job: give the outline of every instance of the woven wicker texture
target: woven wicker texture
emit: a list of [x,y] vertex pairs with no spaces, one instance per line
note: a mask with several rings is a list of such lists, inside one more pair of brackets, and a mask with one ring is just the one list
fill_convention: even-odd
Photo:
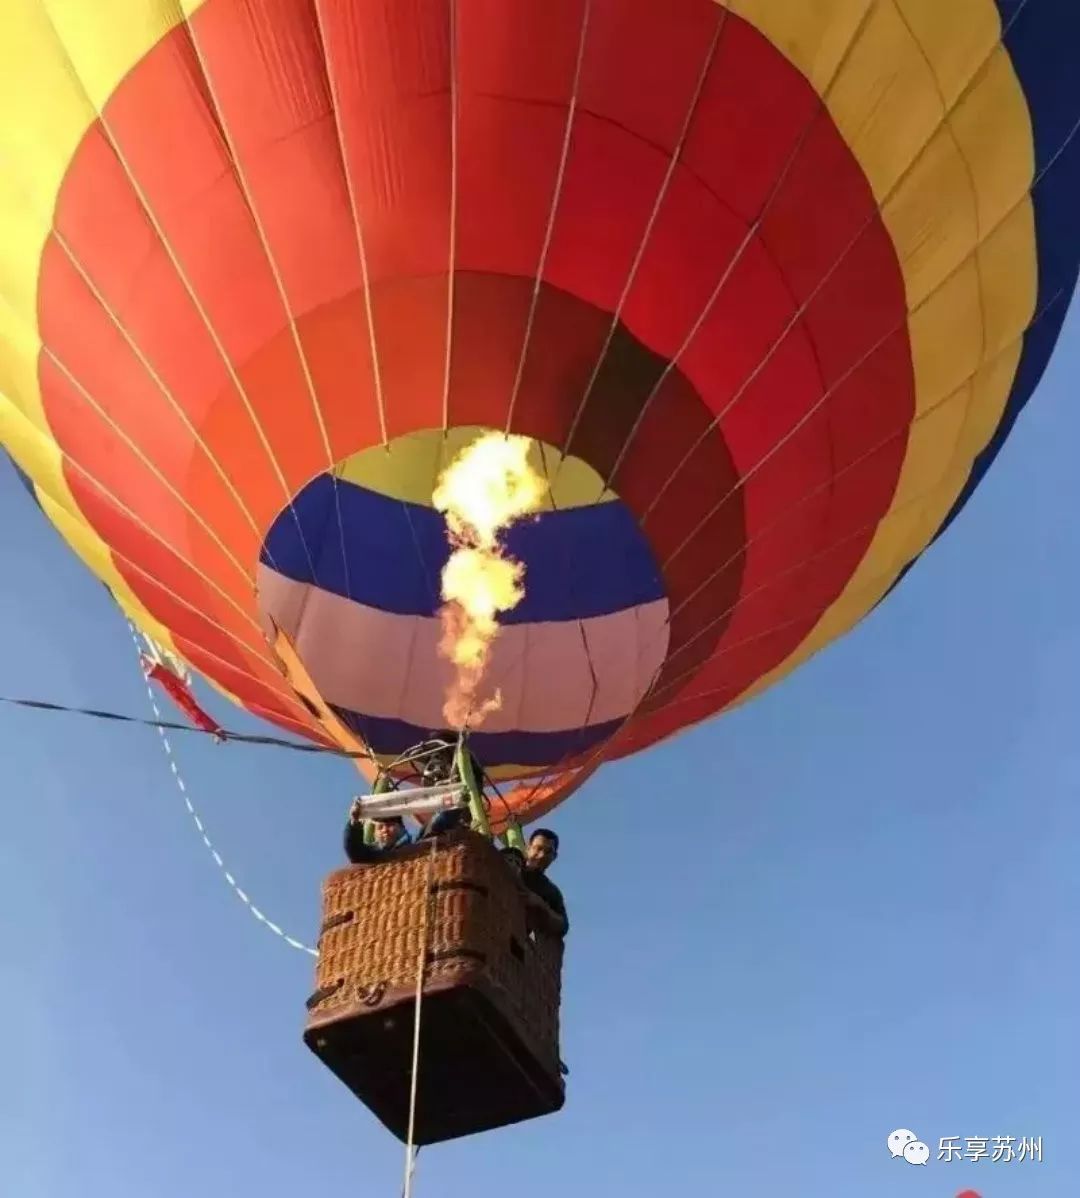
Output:
[[425,842],[397,851],[388,862],[350,867],[329,875],[323,886],[323,929],[316,975],[318,1001],[312,1004],[309,1027],[380,1010],[413,999],[426,919],[428,952],[424,994],[464,984],[486,991],[544,1069],[557,1075],[562,943],[546,937],[531,938],[526,928],[524,892],[515,871],[485,837],[461,831],[433,842]]

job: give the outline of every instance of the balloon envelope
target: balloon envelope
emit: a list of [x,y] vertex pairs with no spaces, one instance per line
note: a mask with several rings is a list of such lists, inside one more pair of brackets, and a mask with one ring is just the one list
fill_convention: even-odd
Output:
[[113,0],[92,6],[9,0],[0,16],[0,435],[54,523],[140,624],[250,711],[304,736],[326,735],[283,676],[269,638],[284,631],[330,708],[384,759],[438,728],[450,669],[438,654],[439,574],[449,549],[430,495],[439,472],[480,429],[530,436],[534,463],[551,478],[551,503],[507,538],[525,568],[526,599],[506,618],[489,674],[504,703],[475,733],[473,747],[495,778],[525,778],[511,800],[525,816],[561,800],[605,757],[638,751],[759,692],[851,627],[880,600],[969,498],[1044,371],[1076,281],[1080,216],[1080,77],[1072,70],[1080,13],[1071,0],[788,4],[757,0],[182,0]]

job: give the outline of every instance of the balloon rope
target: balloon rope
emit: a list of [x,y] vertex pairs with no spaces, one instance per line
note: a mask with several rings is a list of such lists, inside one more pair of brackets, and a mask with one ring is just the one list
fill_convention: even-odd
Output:
[[[0,703],[35,710],[79,715],[97,719],[155,728],[162,732],[169,731],[192,733],[205,736],[215,736],[226,741],[262,746],[278,747],[300,752],[368,759],[370,755],[365,752],[315,744],[308,744],[275,737],[245,734],[223,730],[216,732],[185,723],[169,721],[162,718],[148,719],[111,711],[62,704],[49,701],[10,696],[0,696]],[[155,704],[154,710],[160,717],[160,712]]]
[[434,862],[437,849],[437,838],[432,838],[428,861],[425,886],[427,898],[421,931],[414,1008],[414,1019],[408,1129],[405,1159],[403,1198],[411,1198],[413,1176],[417,1151],[414,1146],[420,1051],[421,1016],[430,932],[432,909],[434,902]]
[[[257,920],[292,948],[318,958],[317,950],[285,932],[279,925],[272,921],[255,905],[227,867],[208,835],[202,820],[191,801],[187,787],[179,770],[165,730],[167,726],[160,718],[160,713],[153,690],[147,681],[147,695],[157,721],[153,726],[157,727],[170,768],[189,814],[206,847],[231,889]],[[141,652],[136,633],[132,630],[136,650]]]

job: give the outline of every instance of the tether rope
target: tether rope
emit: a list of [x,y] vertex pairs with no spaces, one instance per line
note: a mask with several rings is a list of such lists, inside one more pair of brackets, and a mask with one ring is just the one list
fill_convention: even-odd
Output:
[[420,1042],[421,1016],[432,911],[434,903],[434,862],[437,849],[437,839],[432,838],[426,874],[426,889],[427,901],[424,906],[424,915],[421,930],[414,1007],[413,1043],[411,1069],[408,1131],[405,1158],[404,1184],[402,1192],[403,1198],[411,1198],[413,1177],[417,1152],[414,1145],[420,1057]]

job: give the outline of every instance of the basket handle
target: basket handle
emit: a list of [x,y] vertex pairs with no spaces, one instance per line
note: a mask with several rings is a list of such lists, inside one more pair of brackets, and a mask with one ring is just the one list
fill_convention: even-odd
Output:
[[321,987],[314,992],[306,1001],[306,1007],[309,1011],[326,999],[337,992],[341,988],[345,980],[340,978],[331,985]]

